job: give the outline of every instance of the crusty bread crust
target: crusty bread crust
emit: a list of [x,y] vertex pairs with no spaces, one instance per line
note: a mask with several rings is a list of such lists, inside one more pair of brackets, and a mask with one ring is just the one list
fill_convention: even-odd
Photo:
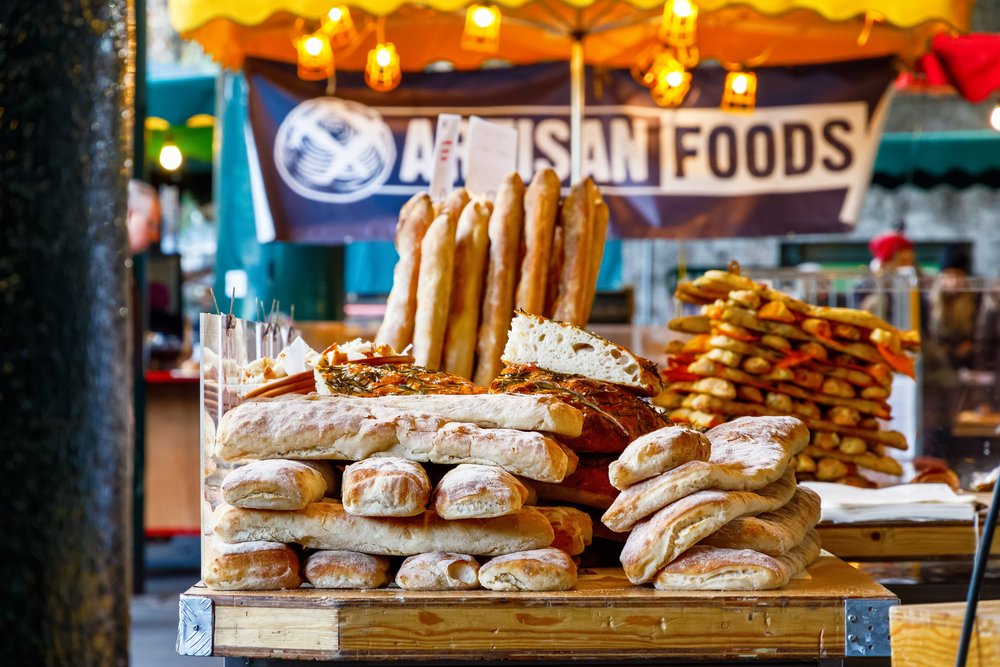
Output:
[[520,277],[516,291],[515,308],[539,315],[544,314],[549,267],[551,261],[554,230],[559,211],[560,181],[554,170],[546,169],[536,172],[524,195],[524,244],[525,253],[521,264]]
[[454,280],[455,240],[457,218],[449,213],[443,213],[432,222],[421,243],[421,261],[418,280],[416,313],[415,317],[412,354],[417,365],[436,370],[440,367],[445,333],[451,301],[451,293]]
[[749,549],[772,556],[779,556],[787,553],[804,540],[808,531],[816,525],[820,518],[820,499],[816,493],[805,487],[799,487],[790,501],[784,506],[773,511],[753,517],[742,517],[727,524],[718,531],[702,540],[700,545],[734,549]]
[[563,322],[579,325],[585,324],[584,315],[584,303],[589,283],[593,237],[593,202],[591,198],[593,183],[589,178],[572,186],[568,195],[563,203],[561,211],[564,249],[564,255],[553,319]]
[[327,495],[336,492],[336,479],[332,465],[324,461],[305,462],[282,459],[253,461],[227,474],[221,488],[223,500],[232,505],[252,509],[288,510],[301,509],[311,502],[322,500]]
[[593,521],[588,514],[578,509],[570,507],[538,507],[537,509],[548,519],[555,533],[555,537],[551,546],[564,551],[573,556],[580,555],[593,541]]
[[632,442],[609,468],[609,477],[613,486],[621,490],[637,483],[673,469],[690,461],[708,461],[711,453],[711,443],[703,433],[681,426],[669,426],[640,437]]
[[478,578],[479,564],[471,555],[443,552],[432,552],[408,557],[404,560],[395,577],[396,585],[405,590],[467,590],[479,588]]
[[381,587],[390,582],[389,570],[392,563],[388,557],[371,555],[348,551],[336,550],[323,550],[312,553],[305,561],[304,570],[305,578],[314,588],[325,589],[372,589]]
[[450,520],[463,519],[484,519],[516,513],[521,509],[530,494],[527,487],[514,476],[498,467],[470,464],[461,464],[445,473],[434,490],[432,500],[433,508],[441,518]]
[[474,368],[476,338],[479,322],[481,297],[485,275],[489,244],[488,229],[490,215],[493,209],[492,203],[484,199],[476,199],[465,208],[459,220],[456,235],[454,281],[444,345],[444,355],[443,370],[471,380]]
[[216,590],[277,590],[298,588],[301,584],[299,557],[293,549],[284,544],[271,541],[252,541],[239,544],[225,544],[209,538],[211,543],[206,547],[203,569],[203,580],[207,587]]
[[343,499],[344,509],[354,515],[372,517],[407,517],[422,514],[427,506],[432,486],[425,471],[418,463],[396,457],[377,457],[353,463],[346,467],[343,477]]
[[566,552],[553,548],[544,548],[535,550],[512,553],[494,558],[481,567],[479,573],[480,584],[485,588],[497,591],[563,591],[575,588],[577,580],[577,569],[575,563]]

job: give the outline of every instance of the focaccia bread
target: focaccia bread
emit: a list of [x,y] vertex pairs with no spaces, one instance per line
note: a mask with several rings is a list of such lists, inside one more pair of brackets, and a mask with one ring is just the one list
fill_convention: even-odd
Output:
[[433,492],[433,508],[443,519],[481,519],[501,516],[518,512],[530,496],[528,488],[512,475],[498,467],[472,464],[460,464],[444,475]]
[[711,453],[711,443],[703,433],[681,426],[669,426],[640,437],[632,442],[614,463],[609,466],[609,479],[616,488],[623,490],[632,485],[660,474],[692,461],[708,461]]
[[325,501],[311,504],[302,510],[283,512],[244,509],[221,505],[217,515],[215,533],[223,542],[234,543],[261,540],[296,544],[315,549],[356,551],[375,555],[406,556],[436,551],[443,551],[490,556],[549,546],[554,538],[554,533],[547,519],[535,509],[526,507],[518,513],[490,519],[446,521],[429,510],[415,517],[384,518],[359,517],[348,513],[340,503]]
[[301,584],[299,557],[295,551],[285,544],[272,541],[248,541],[237,544],[226,544],[212,539],[205,553],[206,562],[203,568],[203,580],[208,588],[216,590],[277,590],[298,588]]
[[343,504],[346,511],[357,516],[376,517],[408,517],[422,514],[427,506],[431,490],[429,478],[423,468],[417,463],[397,457],[377,457],[353,463],[345,469],[343,477]]
[[389,573],[391,562],[388,557],[371,555],[349,551],[337,550],[324,550],[313,553],[306,558],[304,569],[305,578],[313,587],[321,589],[371,589],[383,587],[391,580]]
[[332,465],[325,461],[304,462],[281,459],[252,461],[227,475],[221,487],[223,500],[232,505],[250,509],[288,510],[302,509],[309,503],[321,500],[328,495],[336,492],[336,479]]
[[818,533],[810,529],[802,542],[782,556],[771,556],[748,549],[730,549],[707,546],[695,546],[667,565],[657,574],[654,584],[655,588],[663,590],[735,590],[744,591],[777,589],[787,585],[792,578],[804,570],[818,558],[821,548]]
[[313,460],[320,459],[356,461],[376,456],[396,456],[414,461],[448,464],[473,463],[499,466],[512,473],[543,481],[560,482],[575,469],[577,460],[574,454],[555,440],[539,433],[507,429],[483,429],[472,424],[450,422],[436,415],[381,406],[374,399],[339,396],[295,396],[245,402],[227,413],[221,420],[216,443],[218,455],[224,460],[288,458]]
[[815,527],[820,518],[820,498],[816,493],[806,487],[798,487],[795,494],[787,504],[773,511],[755,516],[739,518],[725,525],[718,531],[703,539],[699,545],[733,549],[747,549],[773,556],[783,555],[802,542],[809,530]]
[[565,374],[578,375],[626,387],[637,393],[650,396],[656,395],[662,386],[655,363],[636,355],[624,348],[579,327],[518,311],[510,324],[510,330],[502,360],[509,365],[535,364],[547,370]]
[[404,560],[395,577],[396,585],[405,590],[468,590],[478,588],[479,564],[473,557],[465,554],[442,552],[432,552],[408,557]]
[[782,477],[758,491],[700,491],[679,500],[658,511],[648,520],[635,527],[629,536],[620,558],[626,575],[633,584],[650,582],[659,570],[682,553],[729,522],[739,517],[776,510],[790,500],[796,489],[794,471],[788,469]]
[[496,591],[563,591],[575,588],[577,580],[577,568],[571,557],[564,551],[552,547],[507,554],[492,559],[479,569],[479,582],[485,588]]
[[555,536],[551,547],[567,552],[571,556],[580,555],[593,541],[593,521],[588,514],[575,508],[567,507],[538,507],[537,509],[548,519],[553,528]]

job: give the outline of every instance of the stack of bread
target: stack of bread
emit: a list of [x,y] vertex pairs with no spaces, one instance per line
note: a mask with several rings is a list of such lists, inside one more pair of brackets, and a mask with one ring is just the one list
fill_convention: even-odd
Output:
[[683,301],[702,304],[702,315],[675,318],[670,329],[695,335],[685,342],[675,340],[668,349],[668,364],[664,374],[667,387],[653,402],[668,409],[672,421],[706,429],[739,416],[792,415],[802,419],[813,433],[811,443],[794,461],[800,478],[868,486],[872,483],[858,472],[859,467],[896,476],[902,473],[899,463],[887,453],[886,447],[907,449],[906,439],[901,433],[882,429],[879,421],[891,418],[888,402],[894,371],[913,376],[914,361],[907,353],[920,347],[918,333],[900,331],[868,312],[849,309],[813,306],[733,272],[709,271],[696,280],[679,285],[676,296]]
[[656,365],[597,335],[575,326],[519,311],[513,319],[503,358],[507,366],[490,386],[490,393],[546,395],[560,400],[580,410],[583,415],[583,432],[575,437],[557,433],[554,438],[580,456],[577,471],[559,483],[545,481],[535,484],[540,497],[604,510],[613,502],[619,491],[609,483],[608,466],[635,439],[669,425],[670,421],[647,401],[662,388]]
[[720,590],[762,590],[782,587],[817,558],[821,549],[815,527],[820,515],[818,496],[806,488],[797,487],[791,461],[809,443],[809,431],[801,421],[790,417],[740,418],[702,433],[680,426],[670,426],[634,440],[610,469],[611,482],[623,491],[601,519],[612,531],[629,533],[620,559],[628,579],[637,585],[652,582],[658,589]]
[[589,318],[608,227],[608,210],[596,185],[589,179],[575,185],[560,203],[560,180],[552,169],[539,171],[527,187],[515,172],[501,182],[494,200],[471,196],[463,189],[454,190],[443,202],[434,203],[426,193],[417,194],[402,208],[396,232],[397,263],[383,321],[375,340],[401,352],[411,347],[416,365],[431,370],[444,370],[487,386],[502,369],[500,358],[515,308],[582,325]]
[[[389,583],[395,568],[395,584],[404,589],[440,590],[484,587],[496,590],[564,590],[575,586],[577,568],[573,560],[592,539],[590,517],[571,508],[535,508],[531,480],[559,483],[574,471],[578,458],[552,436],[578,437],[583,427],[583,414],[550,396],[416,394],[411,392],[369,397],[296,395],[245,401],[221,417],[216,436],[216,456],[222,461],[246,463],[228,474],[221,487],[224,501],[214,514],[214,542],[207,551],[203,577],[209,587],[223,589],[270,589],[298,587],[304,581],[321,588],[375,588]],[[332,460],[346,464],[339,484]],[[435,471],[424,469],[423,462],[449,467]],[[392,557],[406,557],[397,569]],[[492,558],[480,567],[476,557]]]

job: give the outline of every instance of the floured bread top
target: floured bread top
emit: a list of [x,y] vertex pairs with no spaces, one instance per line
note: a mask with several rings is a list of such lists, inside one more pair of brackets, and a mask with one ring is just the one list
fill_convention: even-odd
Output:
[[276,542],[264,541],[253,541],[231,544],[225,543],[220,541],[216,541],[212,548],[222,555],[230,555],[283,550],[289,548],[285,544]]
[[337,550],[316,551],[307,558],[306,569],[312,571],[315,567],[327,571],[331,569],[343,569],[355,574],[373,575],[386,570],[388,566],[388,560],[384,557],[379,557],[351,551]]
[[579,327],[518,311],[512,321],[502,360],[508,364],[522,364],[533,363],[546,370],[582,376],[623,386],[641,394],[654,395],[660,390],[660,379],[655,364],[632,353],[624,348]]
[[526,574],[531,575],[533,568],[544,569],[544,568],[575,569],[575,564],[567,553],[558,549],[549,547],[545,548],[512,553],[495,557],[489,561],[488,566],[492,568],[500,566],[516,566],[524,570]]

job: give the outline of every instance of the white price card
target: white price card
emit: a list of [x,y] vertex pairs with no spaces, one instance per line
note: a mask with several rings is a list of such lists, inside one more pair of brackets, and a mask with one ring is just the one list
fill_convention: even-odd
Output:
[[443,201],[454,185],[457,174],[458,140],[461,123],[461,116],[454,114],[440,114],[438,117],[433,157],[433,170],[429,187],[430,197],[435,201]]
[[487,121],[476,116],[471,116],[469,124],[467,143],[468,157],[468,166],[465,185],[471,196],[484,195],[490,197],[494,196],[503,178],[516,171],[518,135],[516,128]]

